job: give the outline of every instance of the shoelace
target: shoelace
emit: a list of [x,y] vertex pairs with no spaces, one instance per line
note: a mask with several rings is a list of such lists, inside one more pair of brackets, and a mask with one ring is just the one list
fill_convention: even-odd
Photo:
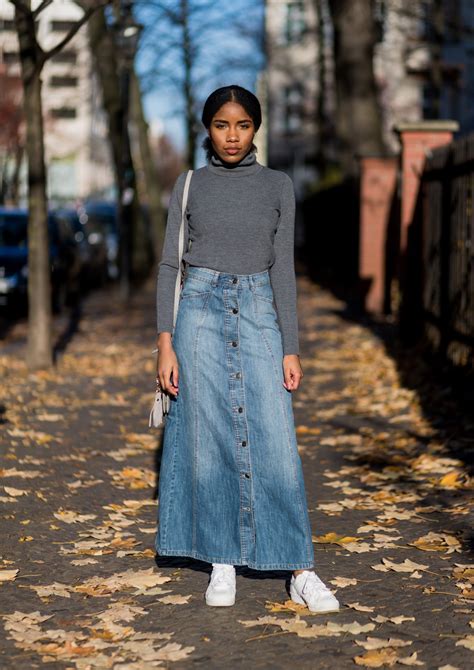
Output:
[[302,593],[305,593],[307,588],[308,584],[315,583],[322,591],[329,592],[330,594],[330,590],[314,572],[311,572],[307,577],[304,584],[302,588]]
[[227,569],[223,569],[215,570],[214,568],[211,578],[214,584],[221,582],[228,582],[232,583],[233,570]]

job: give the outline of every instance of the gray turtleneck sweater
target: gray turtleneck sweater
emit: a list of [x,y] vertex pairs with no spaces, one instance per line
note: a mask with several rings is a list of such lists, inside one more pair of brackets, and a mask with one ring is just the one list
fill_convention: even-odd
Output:
[[[213,155],[207,165],[194,171],[191,180],[187,206],[183,258],[187,263],[228,273],[243,274],[254,273],[269,269],[278,321],[282,334],[284,354],[299,354],[296,281],[294,266],[294,234],[295,200],[293,184],[287,173],[271,169],[258,163],[255,153],[251,151],[238,163],[230,164]],[[178,245],[182,200],[186,175],[185,171],[179,175],[171,194],[164,245],[157,278],[157,332],[172,332],[175,282],[178,270]],[[192,246],[188,250],[189,239]]]

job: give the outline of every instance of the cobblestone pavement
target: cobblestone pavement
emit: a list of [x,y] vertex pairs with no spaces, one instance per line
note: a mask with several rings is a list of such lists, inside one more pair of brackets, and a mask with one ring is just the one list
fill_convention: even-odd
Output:
[[69,324],[65,316],[55,322],[55,335],[60,347],[55,371],[27,375],[24,363],[26,323],[18,322],[5,335],[1,352],[0,429],[2,456],[0,467],[1,542],[0,587],[1,668],[18,670],[38,668],[147,670],[153,668],[331,668],[412,666],[467,670],[474,667],[474,618],[471,610],[474,563],[468,547],[472,540],[472,478],[473,425],[462,413],[446,385],[434,386],[420,360],[397,353],[386,327],[352,320],[343,303],[299,275],[299,313],[304,379],[293,397],[299,447],[303,461],[316,553],[316,571],[340,599],[341,612],[317,616],[287,602],[288,573],[263,573],[238,568],[237,600],[234,608],[208,608],[203,602],[210,566],[196,561],[156,558],[153,550],[160,430],[147,428],[154,381],[154,287],[151,281],[124,312],[113,289],[95,294],[86,299],[81,317]]

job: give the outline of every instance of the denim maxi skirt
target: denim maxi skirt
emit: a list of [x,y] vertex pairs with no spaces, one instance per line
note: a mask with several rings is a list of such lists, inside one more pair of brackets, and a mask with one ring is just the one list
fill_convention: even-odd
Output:
[[181,293],[173,339],[179,370],[179,395],[171,398],[170,409],[164,424],[163,447],[159,485],[158,525],[156,548],[159,555],[190,557],[211,563],[245,565],[258,570],[293,570],[313,567],[314,555],[301,462],[297,447],[291,394],[283,385],[283,347],[268,270],[250,274],[234,274],[188,265]]

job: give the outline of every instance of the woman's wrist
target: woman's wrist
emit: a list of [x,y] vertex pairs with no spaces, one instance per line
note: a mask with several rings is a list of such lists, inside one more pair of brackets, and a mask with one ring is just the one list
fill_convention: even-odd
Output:
[[164,331],[159,333],[158,332],[157,341],[157,346],[158,350],[168,348],[166,347],[171,347],[172,340],[172,336],[170,332]]

